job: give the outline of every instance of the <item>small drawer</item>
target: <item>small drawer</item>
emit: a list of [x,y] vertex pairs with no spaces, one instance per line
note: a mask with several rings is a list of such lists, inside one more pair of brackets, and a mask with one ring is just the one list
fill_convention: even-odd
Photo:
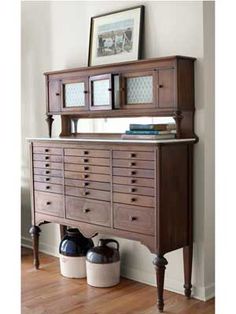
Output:
[[34,182],[34,189],[39,191],[43,191],[52,193],[56,193],[60,194],[63,193],[63,187],[62,185],[46,183],[38,182]]
[[152,208],[144,208],[136,206],[132,206],[119,204],[114,204],[114,228],[124,230],[150,235],[154,235],[155,225],[154,209]]
[[106,166],[110,166],[110,159],[106,158],[87,157],[69,156],[65,156],[64,159],[65,162],[70,163],[80,164],[85,165],[89,164],[90,165]]
[[37,146],[33,146],[33,151],[34,153],[43,154],[47,154],[52,155],[50,154],[58,155],[62,155],[63,151],[61,148],[55,148],[47,147]]
[[38,175],[34,175],[34,181],[37,182],[43,182],[53,184],[63,184],[63,179],[59,177],[42,176]]
[[114,167],[113,170],[113,175],[118,176],[128,176],[132,177],[149,178],[154,178],[154,172],[153,170],[141,169],[132,169],[118,168]]
[[85,165],[73,164],[65,163],[65,170],[68,171],[75,171],[82,172],[106,174],[110,174],[110,167],[95,166],[91,165]]
[[42,154],[34,154],[33,156],[33,160],[35,161],[54,162],[62,162],[62,156],[58,155],[54,155]]
[[124,193],[128,193],[136,195],[141,195],[154,196],[154,189],[152,188],[136,186],[129,185],[125,185],[113,184],[113,191],[115,192]]
[[113,182],[114,184],[129,185],[135,186],[148,187],[154,187],[154,179],[146,178],[138,178],[128,177],[114,176],[113,178]]
[[113,166],[118,167],[132,168],[149,169],[154,169],[154,162],[152,161],[133,160],[123,159],[113,159],[113,163],[112,161]]
[[110,158],[110,151],[108,150],[104,150],[86,149],[83,148],[79,149],[75,149],[71,148],[73,149],[66,149],[64,150],[65,154],[65,156],[76,156],[95,157]]
[[146,152],[126,151],[118,151],[114,150],[112,155],[114,159],[129,159],[134,160],[138,159],[143,160],[154,160],[154,152]]
[[39,168],[52,169],[62,169],[62,163],[50,162],[34,161],[33,164],[35,168]]
[[65,181],[65,185],[68,186],[83,188],[87,187],[88,188],[100,190],[106,191],[110,191],[111,187],[111,184],[109,183],[98,182],[90,181],[81,180],[71,179],[67,179],[66,177]]
[[63,217],[63,204],[64,204],[63,200],[63,196],[61,195],[50,193],[35,191],[34,196],[35,194],[35,211],[38,212],[60,217]]
[[98,201],[81,198],[70,196],[66,196],[66,218],[85,222],[104,226],[110,226],[111,224],[111,206],[110,202]]
[[145,196],[128,194],[114,192],[113,195],[113,201],[118,203],[122,203],[134,205],[149,207],[154,207],[154,197]]
[[65,191],[66,195],[83,197],[91,199],[94,199],[106,201],[110,201],[111,199],[111,193],[106,191],[93,190],[93,189],[82,188],[70,187],[66,186]]
[[76,179],[89,181],[106,182],[110,182],[110,175],[97,174],[87,173],[79,172],[65,171],[65,178]]
[[42,175],[49,176],[62,177],[62,171],[60,170],[45,169],[39,168],[34,168],[34,170],[33,170],[35,175]]

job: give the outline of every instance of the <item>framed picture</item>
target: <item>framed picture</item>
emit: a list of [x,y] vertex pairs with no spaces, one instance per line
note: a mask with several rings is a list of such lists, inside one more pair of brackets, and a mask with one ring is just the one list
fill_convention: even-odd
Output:
[[91,18],[90,35],[89,49],[88,66],[101,65],[105,64],[136,60],[140,59],[141,53],[141,46],[143,29],[144,13],[144,6],[139,6],[127,9],[93,17]]

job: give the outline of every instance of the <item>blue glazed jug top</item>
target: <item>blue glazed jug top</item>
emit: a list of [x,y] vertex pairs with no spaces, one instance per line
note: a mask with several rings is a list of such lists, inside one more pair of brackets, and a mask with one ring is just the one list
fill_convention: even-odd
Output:
[[59,253],[66,256],[73,256],[75,257],[86,256],[87,253],[89,249],[91,249],[94,245],[92,239],[89,239],[83,236],[77,228],[71,228],[67,230],[65,235],[61,241],[59,247]]

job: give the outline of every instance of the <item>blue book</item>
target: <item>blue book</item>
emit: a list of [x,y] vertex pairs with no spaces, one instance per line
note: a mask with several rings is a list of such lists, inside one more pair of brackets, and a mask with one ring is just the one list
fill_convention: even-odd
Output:
[[169,131],[165,131],[149,130],[128,130],[124,133],[132,135],[156,135],[163,134],[163,132],[168,133],[166,132],[170,133]]

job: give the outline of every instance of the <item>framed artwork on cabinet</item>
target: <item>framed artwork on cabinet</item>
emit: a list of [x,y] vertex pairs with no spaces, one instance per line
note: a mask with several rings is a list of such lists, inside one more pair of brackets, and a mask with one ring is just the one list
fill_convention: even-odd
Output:
[[97,16],[91,18],[90,31],[88,66],[98,65],[128,61],[134,61],[140,59],[141,55],[141,49],[144,15],[144,5],[139,6],[119,11],[109,13]]

